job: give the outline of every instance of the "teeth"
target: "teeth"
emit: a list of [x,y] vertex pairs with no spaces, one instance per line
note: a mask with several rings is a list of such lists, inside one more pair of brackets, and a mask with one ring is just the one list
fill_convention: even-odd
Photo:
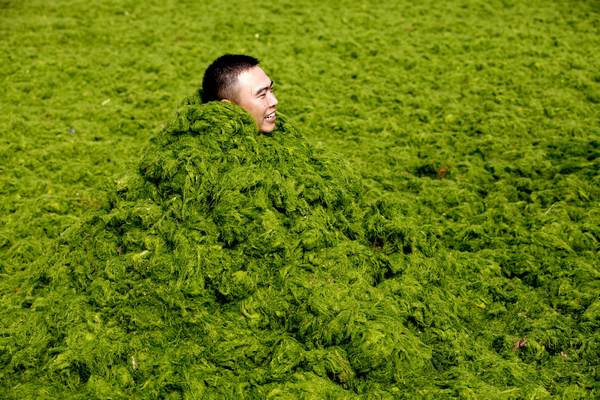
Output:
[[265,118],[265,119],[270,120],[275,119],[275,112],[272,112],[274,113],[268,114]]

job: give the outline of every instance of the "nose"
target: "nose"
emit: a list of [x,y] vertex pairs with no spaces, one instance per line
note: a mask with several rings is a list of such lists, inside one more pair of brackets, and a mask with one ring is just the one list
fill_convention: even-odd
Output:
[[278,103],[278,101],[274,93],[272,92],[270,92],[269,101],[269,107],[275,107]]

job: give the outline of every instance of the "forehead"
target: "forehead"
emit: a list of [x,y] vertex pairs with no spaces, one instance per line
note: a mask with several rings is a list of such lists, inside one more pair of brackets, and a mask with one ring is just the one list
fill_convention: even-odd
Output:
[[271,80],[259,66],[255,66],[251,68],[244,71],[238,75],[238,87],[240,91],[248,94],[254,94],[262,88],[270,86]]

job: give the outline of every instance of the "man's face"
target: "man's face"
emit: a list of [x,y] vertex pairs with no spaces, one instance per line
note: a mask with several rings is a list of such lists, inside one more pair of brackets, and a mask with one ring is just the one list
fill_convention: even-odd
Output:
[[244,71],[238,75],[236,103],[247,111],[253,118],[256,122],[258,129],[262,132],[270,132],[274,130],[276,118],[275,113],[278,102],[273,91],[273,82],[258,65]]

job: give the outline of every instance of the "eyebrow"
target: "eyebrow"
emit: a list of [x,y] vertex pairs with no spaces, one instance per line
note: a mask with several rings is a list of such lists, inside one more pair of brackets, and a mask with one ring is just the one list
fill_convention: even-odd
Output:
[[261,88],[254,94],[258,96],[264,92],[265,92],[273,87],[274,83],[272,80],[269,85]]

